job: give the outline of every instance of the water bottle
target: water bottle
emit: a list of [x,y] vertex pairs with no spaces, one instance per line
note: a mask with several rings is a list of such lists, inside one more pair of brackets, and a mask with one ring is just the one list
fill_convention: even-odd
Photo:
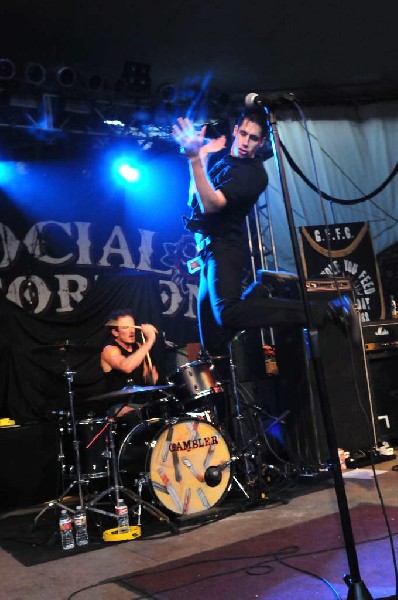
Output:
[[390,295],[390,306],[391,318],[397,318],[397,309],[395,300],[393,295]]
[[76,506],[76,511],[74,515],[74,524],[76,544],[78,546],[82,546],[88,544],[87,519],[86,511],[80,506]]
[[115,507],[115,513],[117,517],[118,534],[127,533],[130,531],[129,524],[128,508],[123,499],[119,499],[118,503]]
[[62,509],[59,521],[59,527],[61,539],[62,549],[65,550],[73,549],[75,546],[74,536],[73,533],[72,520],[66,509]]

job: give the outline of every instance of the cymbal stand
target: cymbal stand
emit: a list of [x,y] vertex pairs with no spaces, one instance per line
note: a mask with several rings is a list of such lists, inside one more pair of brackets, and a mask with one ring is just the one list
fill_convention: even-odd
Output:
[[[113,475],[113,484],[95,497],[85,505],[86,511],[91,511],[111,517],[116,518],[115,513],[103,510],[94,506],[103,498],[113,492],[115,500],[115,505],[117,505],[121,495],[128,497],[138,505],[138,517],[140,522],[141,514],[141,508],[145,509],[151,514],[161,521],[166,522],[170,530],[174,534],[178,534],[179,532],[175,525],[171,521],[168,516],[152,505],[141,498],[140,495],[135,493],[130,489],[120,485],[118,474],[118,469],[116,457],[116,449],[115,442],[116,428],[115,417],[118,413],[113,417],[108,417],[109,441],[109,450],[111,463],[111,467]],[[138,489],[141,493],[141,484]]]
[[[233,426],[234,442],[240,450],[244,445],[244,439],[245,439],[243,427],[243,417],[241,411],[241,402],[238,388],[237,373],[237,367],[235,362],[233,346],[234,339],[229,344],[229,358],[231,377],[234,406],[234,411],[235,413],[232,418]],[[244,465],[245,475],[249,484],[251,484],[253,471],[248,458],[247,453],[243,452],[242,457],[244,461]]]
[[65,497],[69,495],[70,491],[77,485],[78,489],[79,505],[83,506],[84,502],[82,486],[85,482],[81,477],[81,463],[80,458],[79,443],[77,439],[77,432],[74,408],[74,401],[73,382],[76,372],[71,370],[68,363],[67,352],[68,352],[67,345],[61,347],[61,351],[66,353],[65,357],[61,359],[65,364],[65,370],[64,375],[67,381],[67,389],[71,422],[72,426],[72,445],[74,450],[75,458],[76,478],[62,493],[57,499],[47,502],[45,506],[34,519],[33,527],[45,512],[50,508],[57,506],[74,514],[74,510],[62,503]]

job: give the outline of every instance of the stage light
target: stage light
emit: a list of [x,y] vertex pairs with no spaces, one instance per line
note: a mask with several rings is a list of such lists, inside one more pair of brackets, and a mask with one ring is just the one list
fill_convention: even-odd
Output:
[[43,84],[46,78],[46,72],[45,68],[41,65],[37,63],[28,63],[25,68],[25,77],[28,83],[39,85]]
[[14,163],[10,163],[9,161],[0,161],[0,187],[7,185],[8,183],[12,178],[12,174]]
[[16,70],[15,65],[10,59],[2,58],[0,60],[0,80],[9,80],[15,77]]
[[177,89],[175,85],[167,83],[166,83],[162,85],[161,85],[158,91],[158,93],[160,100],[166,104],[174,104],[177,100]]
[[67,66],[64,66],[57,69],[56,74],[56,80],[62,87],[66,87],[70,88],[75,84],[76,80],[76,75],[75,71],[71,68]]
[[125,61],[121,78],[125,80],[127,85],[127,92],[133,92],[144,97],[149,95],[151,86],[150,69],[150,65],[131,61]]
[[138,181],[140,174],[139,170],[135,167],[134,167],[127,163],[124,163],[119,166],[118,171],[119,174],[126,182],[131,183]]

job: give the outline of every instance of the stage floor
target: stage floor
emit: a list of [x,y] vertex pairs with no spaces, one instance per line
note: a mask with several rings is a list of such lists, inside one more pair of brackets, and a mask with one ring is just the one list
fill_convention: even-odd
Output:
[[[339,519],[335,491],[331,480],[320,483],[313,478],[304,484],[308,488],[297,487],[297,495],[292,487],[283,501],[268,504],[260,502],[257,506],[245,508],[245,502],[240,501],[241,512],[225,511],[225,516],[215,521],[181,525],[179,535],[173,535],[165,528],[147,537],[120,543],[100,543],[91,551],[69,555],[65,552],[58,558],[27,567],[5,549],[0,549],[1,597],[12,600],[29,598],[33,600],[53,599],[99,600],[129,600],[148,598],[175,600],[182,598],[199,599],[206,595],[217,598],[248,600],[252,598],[293,600],[319,598],[347,598],[347,588],[342,578],[349,570]],[[395,593],[395,581],[389,540],[371,467],[345,471],[344,478],[346,494],[354,526],[354,533],[362,580],[374,599],[390,597]],[[398,462],[395,458],[375,465],[382,495],[394,536],[398,530]],[[23,515],[28,515],[32,522],[40,506],[0,514],[0,528],[7,523],[8,530]],[[297,548],[290,557],[290,566],[285,566],[278,552],[294,543]],[[265,555],[272,574],[258,564]],[[147,577],[136,574],[148,569],[154,569]],[[322,580],[323,576],[333,585],[336,593]],[[228,506],[228,495],[219,507]],[[54,553],[60,554],[58,544],[54,548]],[[216,564],[223,565],[217,572]]]

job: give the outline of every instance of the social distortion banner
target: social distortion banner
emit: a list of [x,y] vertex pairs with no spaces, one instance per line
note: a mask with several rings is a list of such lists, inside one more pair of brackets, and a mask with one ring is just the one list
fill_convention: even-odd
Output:
[[89,291],[99,274],[124,269],[158,274],[159,288],[163,309],[163,314],[168,320],[170,326],[175,319],[174,337],[183,343],[188,322],[195,324],[196,318],[197,276],[189,274],[186,263],[196,254],[193,236],[183,234],[175,241],[165,239],[165,234],[140,228],[128,234],[121,225],[97,226],[95,222],[73,221],[48,221],[32,223],[23,233],[16,234],[11,224],[0,223],[0,284],[2,294],[11,301],[33,314],[70,314]]
[[300,228],[302,253],[305,274],[307,279],[341,277],[350,279],[353,286],[356,301],[363,322],[373,321],[385,318],[385,308],[380,275],[374,251],[368,222],[356,222],[339,224],[327,227],[323,226],[308,226]]

